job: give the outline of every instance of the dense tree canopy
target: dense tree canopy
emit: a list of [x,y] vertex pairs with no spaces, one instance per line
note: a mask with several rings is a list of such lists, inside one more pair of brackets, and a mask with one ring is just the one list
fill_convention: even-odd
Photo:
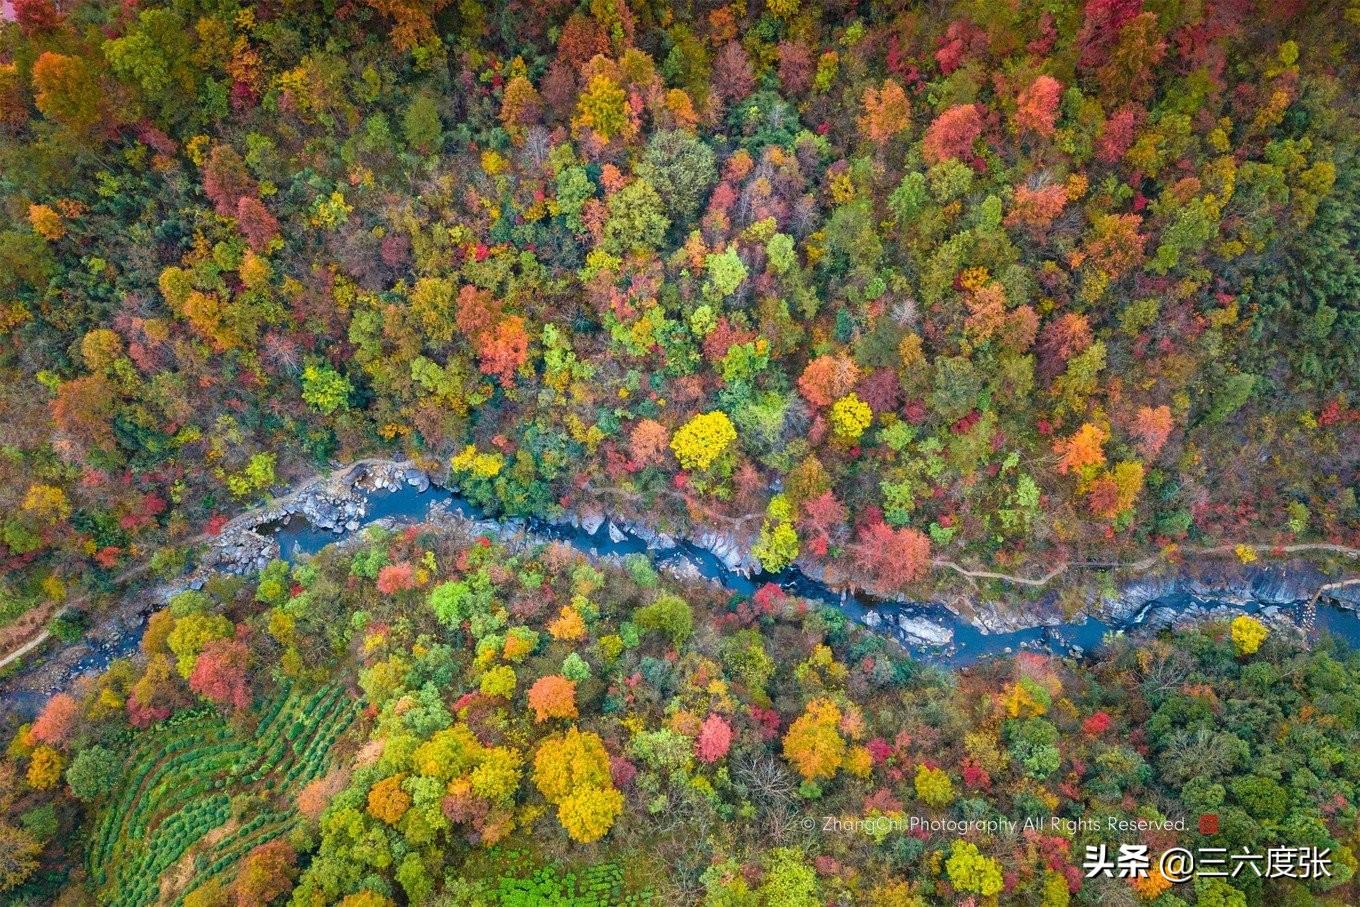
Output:
[[292,4],[283,12],[250,6],[27,2],[0,36],[0,170],[5,174],[0,232],[0,457],[0,621],[153,558],[168,572],[184,561],[175,546],[317,463],[397,450],[442,467],[480,503],[520,514],[605,503],[683,529],[735,518],[749,548],[781,484],[788,516],[771,522],[762,563],[802,561],[854,579],[854,537],[873,533],[879,519],[930,538],[932,556],[1016,563],[1198,540],[1356,539],[1358,270],[1354,14],[1337,1],[1287,8],[1222,0],[1189,6],[1104,2],[1001,6],[751,2],[681,12],[621,2]]
[[[1023,653],[948,671],[925,664],[831,609],[766,586],[750,599],[658,575],[643,557],[603,565],[562,546],[515,552],[430,526],[368,533],[360,543],[290,567],[276,562],[257,577],[220,577],[165,611],[170,627],[151,626],[140,661],[122,660],[13,732],[0,759],[0,885],[25,902],[149,902],[183,896],[186,906],[347,903],[768,905],[1003,904],[1351,904],[1356,898],[1355,824],[1360,775],[1360,656],[1323,638],[1310,651],[1245,615],[1158,638],[1117,638],[1089,661]],[[1307,879],[1253,875],[1175,883],[1154,872],[1132,878],[1087,876],[1087,845],[1265,850],[1282,845],[1330,848],[1330,876]],[[241,631],[200,650],[186,680],[162,651],[177,624],[231,612]],[[203,682],[205,662],[219,662],[236,646],[258,667],[246,692]],[[400,597],[380,589],[379,563],[420,562],[425,570]],[[131,691],[149,683],[164,711],[149,726]]]
[[[233,515],[307,475],[367,456],[409,456],[494,514],[620,513],[668,533],[728,541],[771,573],[799,564],[835,585],[893,597],[953,592],[964,564],[1017,573],[1219,543],[1244,559],[1300,540],[1360,546],[1360,142],[1360,9],[1351,1],[1017,0],[1013,3],[565,0],[13,1],[0,28],[0,650],[73,628],[61,606],[105,599],[121,580],[176,578]],[[519,554],[411,529],[252,578],[218,577],[151,617],[137,655],[57,697],[11,734],[0,767],[0,884],[23,903],[179,900],[191,907],[247,904],[531,903],[599,894],[711,905],[988,903],[1355,903],[1356,657],[1327,646],[1301,652],[1249,617],[1170,638],[1118,642],[1091,664],[1019,656],[946,675],[770,585],[748,601],[670,582],[640,562],[610,573],[555,549]],[[1032,816],[1218,817],[1221,830],[1143,836],[1142,843],[1331,847],[1333,880],[1083,879],[1083,833],[821,835],[804,832],[808,816],[900,817],[912,812],[958,820]]]

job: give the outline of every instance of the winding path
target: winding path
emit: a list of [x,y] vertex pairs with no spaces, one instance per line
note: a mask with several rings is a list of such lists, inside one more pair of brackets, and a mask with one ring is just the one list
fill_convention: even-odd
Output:
[[[970,570],[950,560],[936,559],[931,561],[932,567],[951,570],[971,579],[989,579],[1003,581],[1011,584],[1042,588],[1072,568],[1092,568],[1139,572],[1148,570],[1172,554],[1189,554],[1202,557],[1236,556],[1239,551],[1247,550],[1258,557],[1277,557],[1281,555],[1315,553],[1315,552],[1336,554],[1351,558],[1360,558],[1360,549],[1332,543],[1303,543],[1283,546],[1246,543],[1237,544],[1229,543],[1215,546],[1178,546],[1172,551],[1165,551],[1134,561],[1077,561],[1060,563],[1041,576],[1034,578],[980,570]],[[1322,586],[1314,596],[1314,601],[1328,591],[1360,583],[1360,577]]]
[[[1072,561],[1056,564],[1038,577],[967,567],[949,559],[933,558],[931,568],[952,572],[974,582],[986,579],[1040,590],[1073,569],[1089,568],[1141,573],[1172,557],[1191,555],[1199,557],[1223,557],[1247,551],[1264,558],[1298,554],[1325,553],[1360,560],[1360,548],[1332,543],[1303,543],[1288,545],[1248,543],[1228,543],[1211,546],[1174,546],[1133,561]],[[252,532],[265,514],[281,509],[324,484],[337,494],[350,488],[362,470],[375,466],[416,467],[414,463],[383,458],[364,458],[336,468],[327,474],[315,475],[298,483],[292,490],[264,505],[240,513],[215,533],[202,532],[180,542],[195,547],[227,532]],[[5,643],[19,636],[12,649],[0,658],[0,670],[36,649],[52,637],[45,626],[62,607],[88,605],[90,594],[61,602],[48,602],[30,611],[0,635]],[[761,517],[759,513],[736,516],[721,514],[673,489],[662,489],[657,493],[682,502],[691,513],[697,512],[713,522],[742,528]],[[1319,598],[1331,591],[1360,584],[1360,576],[1320,585],[1308,603],[1305,619],[1310,628]],[[599,496],[620,497],[640,505],[642,496],[622,489],[587,486],[584,490]],[[111,582],[119,588],[149,571],[149,561],[120,572]],[[32,633],[25,638],[19,634]]]
[[[1072,568],[1111,569],[1121,571],[1144,572],[1172,555],[1187,554],[1204,557],[1236,556],[1240,550],[1248,550],[1258,557],[1276,557],[1289,554],[1330,553],[1354,559],[1360,558],[1360,548],[1331,543],[1303,543],[1287,545],[1231,542],[1213,546],[1175,546],[1133,561],[1075,561],[1059,563],[1037,578],[965,567],[952,560],[936,558],[931,561],[931,568],[952,571],[967,578],[993,580],[1034,588],[1043,588]],[[763,517],[759,512],[739,516],[721,514],[673,489],[659,489],[654,494],[681,501],[692,511],[698,511],[714,521],[742,527]],[[635,504],[643,503],[639,494],[621,489],[587,486],[586,490],[594,494],[624,498]],[[1326,585],[1320,589],[1315,598],[1335,588],[1360,584],[1360,577]]]

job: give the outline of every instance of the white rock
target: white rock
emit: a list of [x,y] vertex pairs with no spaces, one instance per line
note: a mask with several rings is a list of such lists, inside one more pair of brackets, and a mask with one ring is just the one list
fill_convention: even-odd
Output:
[[926,619],[905,615],[899,615],[897,621],[899,628],[908,636],[921,641],[929,645],[938,646],[947,645],[953,641],[953,631],[947,627]]
[[593,535],[605,524],[605,517],[603,513],[598,511],[591,511],[580,515],[579,526],[587,535]]
[[674,578],[682,580],[696,580],[703,577],[697,565],[687,558],[683,557],[676,557],[668,560],[662,565],[662,571]]

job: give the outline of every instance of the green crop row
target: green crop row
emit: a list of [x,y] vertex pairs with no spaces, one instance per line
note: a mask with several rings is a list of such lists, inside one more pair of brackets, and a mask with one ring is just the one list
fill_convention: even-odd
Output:
[[[117,800],[107,805],[97,821],[88,854],[91,879],[105,889],[105,903],[142,904],[158,897],[158,876],[211,830],[228,821],[232,796],[254,790],[265,796],[293,797],[297,789],[325,772],[334,743],[355,720],[360,707],[341,686],[327,686],[301,693],[286,683],[261,709],[261,719],[251,736],[243,739],[214,709],[197,709],[179,714],[139,736],[127,749]],[[298,820],[294,812],[261,811],[213,846],[210,863],[198,855],[200,867],[184,894],[235,865],[249,850],[287,831]]]
[[160,879],[163,872],[183,857],[184,853],[211,831],[226,822],[230,815],[230,799],[224,794],[218,794],[210,798],[198,801],[171,815],[158,826],[145,845],[139,859],[131,862],[118,873],[118,883],[110,903],[114,907],[142,907],[155,901],[159,894]]
[[182,903],[183,898],[211,879],[229,870],[254,849],[289,831],[299,820],[295,813],[262,812],[214,845],[213,853],[217,855],[212,861],[198,867],[194,877],[180,894],[176,903]]
[[90,854],[91,876],[102,884],[105,874],[104,868],[114,861],[117,843],[126,838],[129,827],[146,831],[142,818],[155,802],[154,791],[162,787],[166,778],[175,774],[185,765],[192,763],[195,753],[226,732],[225,725],[219,719],[209,722],[197,722],[191,729],[184,720],[156,734],[146,746],[133,752],[125,763],[126,770],[118,785],[121,794],[119,800],[105,809]]

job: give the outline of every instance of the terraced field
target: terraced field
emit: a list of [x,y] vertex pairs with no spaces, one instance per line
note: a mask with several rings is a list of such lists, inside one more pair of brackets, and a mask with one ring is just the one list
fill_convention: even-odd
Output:
[[[189,856],[193,874],[173,896],[177,901],[212,877],[228,871],[253,848],[287,832],[298,819],[293,799],[301,788],[327,771],[331,748],[353,722],[361,706],[338,685],[307,692],[284,689],[262,709],[263,720],[253,734],[240,735],[213,709],[180,713],[152,732],[142,734],[126,754],[123,776],[115,788],[122,793],[101,811],[93,829],[88,862],[90,877],[102,892],[101,903],[122,907],[141,907],[161,897],[161,875]],[[232,816],[232,801],[244,794],[267,807],[250,809],[248,815]],[[209,848],[198,846],[216,829],[225,829]]]

